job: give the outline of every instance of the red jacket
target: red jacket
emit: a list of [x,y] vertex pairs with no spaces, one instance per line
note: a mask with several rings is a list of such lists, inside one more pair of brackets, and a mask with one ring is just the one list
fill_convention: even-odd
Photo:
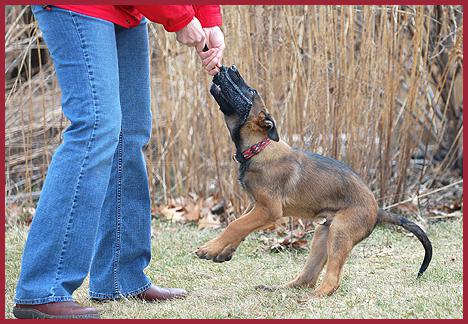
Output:
[[208,27],[221,26],[222,20],[220,6],[216,5],[54,5],[58,7],[97,18],[103,19],[128,28],[137,26],[142,18],[144,16],[150,20],[157,23],[162,24],[167,31],[172,32],[178,31],[184,27],[195,17],[200,21],[202,27]]

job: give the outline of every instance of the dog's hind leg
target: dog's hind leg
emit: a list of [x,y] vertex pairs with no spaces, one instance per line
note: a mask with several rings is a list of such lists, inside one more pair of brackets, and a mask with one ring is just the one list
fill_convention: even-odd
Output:
[[327,260],[327,241],[329,233],[329,225],[327,223],[323,225],[319,225],[316,227],[308,257],[305,265],[303,269],[298,276],[286,285],[286,287],[298,287],[303,286],[314,287],[319,276]]
[[323,281],[313,294],[318,297],[331,295],[339,286],[340,275],[344,264],[348,256],[355,244],[359,242],[370,234],[375,224],[376,217],[372,216],[369,211],[363,208],[349,208],[338,212],[329,228],[329,232],[327,242],[327,252],[328,256],[326,273]]
[[319,225],[316,227],[308,257],[305,265],[302,271],[297,276],[297,277],[288,283],[283,285],[275,286],[259,285],[255,287],[256,289],[270,291],[275,291],[280,289],[298,287],[306,286],[310,287],[314,287],[317,280],[327,260],[327,241],[329,229],[329,224],[327,223],[323,225]]

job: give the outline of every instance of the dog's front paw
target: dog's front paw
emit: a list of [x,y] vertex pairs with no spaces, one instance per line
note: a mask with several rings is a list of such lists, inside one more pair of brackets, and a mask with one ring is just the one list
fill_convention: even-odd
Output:
[[235,250],[230,244],[226,245],[221,244],[220,242],[214,239],[205,244],[201,247],[196,250],[195,253],[199,258],[203,259],[212,260],[215,262],[222,262],[231,260],[233,254]]

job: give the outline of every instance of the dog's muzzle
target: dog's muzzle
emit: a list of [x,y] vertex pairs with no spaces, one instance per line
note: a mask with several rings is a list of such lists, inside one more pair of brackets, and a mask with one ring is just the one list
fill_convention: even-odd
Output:
[[212,85],[210,89],[210,92],[217,102],[223,113],[228,114],[236,113],[240,117],[241,123],[245,122],[250,112],[250,110],[253,104],[252,99],[257,92],[246,84],[240,75],[235,65],[234,65],[229,68],[222,66],[219,73],[214,76]]

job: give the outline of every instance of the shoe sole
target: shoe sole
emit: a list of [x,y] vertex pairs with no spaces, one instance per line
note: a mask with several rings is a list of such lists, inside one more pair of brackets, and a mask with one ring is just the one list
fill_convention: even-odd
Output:
[[96,314],[70,315],[51,315],[41,312],[37,310],[33,309],[20,308],[14,307],[13,310],[13,314],[16,318],[21,319],[100,319],[100,315]]

